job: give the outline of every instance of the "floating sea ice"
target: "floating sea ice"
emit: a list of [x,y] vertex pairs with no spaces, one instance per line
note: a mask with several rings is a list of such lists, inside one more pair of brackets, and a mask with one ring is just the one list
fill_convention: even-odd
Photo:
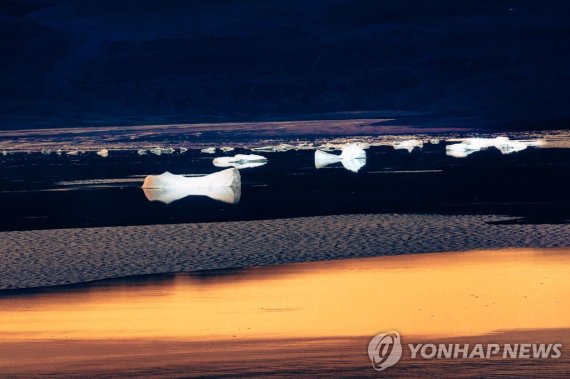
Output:
[[42,149],[41,152],[42,154],[47,155],[51,154],[51,149]]
[[150,152],[155,155],[160,156],[162,153],[162,149],[160,148],[154,148],[150,149]]
[[430,139],[430,144],[432,144],[436,145],[440,143],[440,140],[438,139]]
[[359,146],[355,144],[351,144],[342,148],[342,152],[339,156],[319,150],[315,150],[315,167],[318,169],[334,163],[340,162],[348,171],[357,172],[366,164],[366,152]]
[[361,158],[359,159],[345,159],[341,160],[341,164],[342,164],[344,168],[352,172],[357,173],[360,169],[366,165],[366,158]]
[[263,156],[252,154],[246,155],[242,154],[238,154],[232,157],[219,157],[214,159],[213,162],[214,166],[219,167],[234,167],[238,169],[250,168],[262,166],[266,164],[268,159]]
[[201,153],[212,154],[216,153],[216,148],[214,147],[211,147],[207,148],[201,149]]
[[289,144],[278,144],[280,145],[272,146],[267,146],[254,148],[250,149],[253,151],[260,152],[284,152],[295,149],[295,146],[293,146]]
[[75,156],[79,154],[79,151],[75,150],[74,151],[70,151],[66,153],[66,155]]
[[176,175],[166,172],[160,175],[151,175],[146,177],[142,187],[146,196],[149,201],[160,201],[167,204],[182,198],[189,196],[207,196],[213,199],[227,203],[235,204],[239,201],[241,194],[241,179],[238,169],[231,168],[212,174],[200,177],[186,177],[182,175]]
[[61,149],[57,149],[56,152],[57,155],[61,155],[62,154],[62,150]]
[[348,145],[347,145],[342,148],[342,152],[340,156],[342,160],[351,159],[366,159],[366,153],[364,149],[357,144],[350,144]]
[[529,145],[524,142],[516,140],[511,140],[507,137],[500,136],[502,137],[490,138],[469,138],[464,140],[463,142],[446,146],[446,154],[453,157],[462,158],[480,150],[495,147],[503,154],[508,154],[526,149]]
[[236,150],[232,147],[231,147],[223,146],[225,147],[221,147],[220,150],[223,152],[230,152]]
[[104,158],[108,157],[109,153],[108,149],[104,148],[102,149],[97,152],[97,156],[98,155]]
[[139,149],[138,148],[137,153],[140,156],[145,155],[147,154],[147,150],[143,149]]
[[406,150],[411,153],[416,147],[421,148],[423,147],[423,141],[414,139],[410,140],[406,140],[399,142],[395,142],[393,145],[394,149],[399,150],[401,149]]
[[512,140],[505,140],[507,141],[503,141],[496,143],[495,147],[500,150],[502,154],[508,154],[521,151],[527,148],[526,144],[520,141],[516,140],[510,141]]
[[179,148],[180,154],[182,154],[188,151],[188,149],[183,147],[181,147]]

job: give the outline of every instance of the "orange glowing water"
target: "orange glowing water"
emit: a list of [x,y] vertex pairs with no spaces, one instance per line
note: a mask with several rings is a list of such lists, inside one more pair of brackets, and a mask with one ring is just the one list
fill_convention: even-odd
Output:
[[373,335],[380,331],[397,330],[405,335],[432,336],[479,335],[501,330],[560,328],[570,328],[570,249],[509,249],[505,250],[412,255],[298,264],[247,269],[222,275],[194,275],[184,274],[140,280],[113,281],[73,288],[62,288],[36,293],[11,294],[0,296],[0,337],[3,341],[41,339],[110,339],[145,338],[191,339],[239,337],[244,338],[277,337]]

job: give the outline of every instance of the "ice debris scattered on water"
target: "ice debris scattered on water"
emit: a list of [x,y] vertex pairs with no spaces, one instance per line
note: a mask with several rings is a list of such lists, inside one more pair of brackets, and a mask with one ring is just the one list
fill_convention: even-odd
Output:
[[219,157],[214,159],[213,162],[214,166],[219,167],[234,167],[238,169],[252,168],[262,166],[267,163],[267,158],[263,156],[259,155],[252,154],[246,155],[242,154],[238,154],[232,157]]
[[459,143],[447,145],[446,148],[446,155],[458,158],[466,157],[471,154],[485,149],[493,147],[497,149],[503,154],[508,154],[524,150],[529,146],[538,144],[537,142],[529,141],[526,142],[517,140],[511,140],[507,137],[501,137],[491,138],[468,138]]
[[158,201],[168,204],[172,202],[188,196],[206,196],[219,201],[232,204],[238,203],[241,195],[241,177],[239,171],[233,167],[216,173],[199,177],[188,177],[181,175],[176,175],[166,172],[160,175],[149,175],[145,179],[142,187],[146,196],[149,201]]
[[272,146],[266,146],[253,148],[251,149],[252,151],[261,152],[284,152],[292,150],[296,149],[295,148],[295,146],[288,144],[278,144],[280,145]]
[[147,154],[147,150],[143,149],[138,149],[137,152],[138,155],[143,156],[141,155],[145,155]]
[[102,149],[97,152],[97,156],[98,155],[102,157],[105,158],[109,156],[109,150],[105,148]]
[[216,153],[216,148],[214,147],[211,147],[207,148],[201,149],[201,153],[212,154]]

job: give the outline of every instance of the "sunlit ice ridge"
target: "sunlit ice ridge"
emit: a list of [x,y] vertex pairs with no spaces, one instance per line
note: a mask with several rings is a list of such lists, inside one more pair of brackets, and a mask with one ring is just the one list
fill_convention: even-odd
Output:
[[461,142],[471,138],[507,138],[529,142],[533,146],[553,148],[570,148],[570,130],[529,131],[507,131],[477,130],[461,127],[421,127],[402,124],[393,119],[367,119],[252,122],[176,124],[125,126],[73,127],[60,128],[8,130],[0,131],[0,151],[4,154],[23,152],[78,152],[97,151],[102,149],[117,150],[162,149],[197,149],[226,147],[278,151],[285,151],[295,149],[314,149],[324,146],[333,147],[356,142],[371,146],[391,146],[405,148],[422,143],[439,143],[440,141]]

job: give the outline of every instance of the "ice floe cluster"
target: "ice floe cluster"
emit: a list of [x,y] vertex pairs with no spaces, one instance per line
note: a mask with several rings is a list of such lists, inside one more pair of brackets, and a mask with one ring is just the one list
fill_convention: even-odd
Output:
[[489,138],[468,138],[459,143],[450,144],[446,146],[446,155],[458,158],[462,158],[479,151],[490,148],[495,148],[503,154],[510,154],[524,150],[530,146],[537,146],[541,144],[541,141],[537,140],[531,141],[511,140],[507,137],[499,136],[501,137]]

